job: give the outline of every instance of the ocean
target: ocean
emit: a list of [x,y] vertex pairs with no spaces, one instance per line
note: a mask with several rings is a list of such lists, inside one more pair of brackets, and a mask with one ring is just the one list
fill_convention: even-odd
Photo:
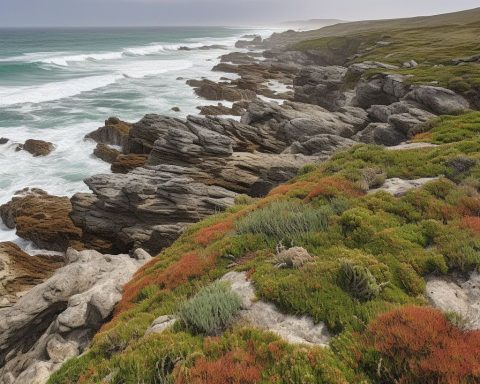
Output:
[[[0,136],[11,140],[0,147],[0,204],[9,201],[15,192],[26,187],[41,188],[52,194],[70,196],[75,193],[89,190],[82,180],[93,174],[109,172],[109,165],[91,155],[96,143],[82,139],[86,134],[103,125],[103,121],[112,115],[130,122],[138,121],[145,113],[157,113],[181,117],[198,112],[197,106],[210,103],[195,96],[191,87],[185,84],[186,79],[206,77],[216,81],[222,76],[234,76],[210,71],[219,56],[233,50],[235,43],[242,35],[256,33],[266,37],[273,31],[234,28],[192,27],[159,28],[47,29],[0,29]],[[34,157],[24,151],[15,151],[16,146],[28,139],[39,139],[53,142],[57,148],[48,157]],[[0,223],[0,241],[13,240],[19,242],[14,231],[8,230]],[[198,49],[210,45],[220,45],[226,48]],[[171,107],[180,107],[181,113],[172,112]],[[178,49],[186,46],[189,50]]]

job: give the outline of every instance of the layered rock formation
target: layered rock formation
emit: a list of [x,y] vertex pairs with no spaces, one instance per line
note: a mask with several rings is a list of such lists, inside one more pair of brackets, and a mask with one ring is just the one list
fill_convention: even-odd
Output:
[[144,250],[137,250],[134,254],[135,258],[125,255],[103,255],[94,251],[78,252],[70,248],[66,254],[66,266],[57,270],[55,274],[45,282],[33,288],[21,298],[12,307],[0,309],[0,382],[7,384],[45,384],[52,372],[59,368],[63,362],[82,353],[88,346],[90,339],[110,315],[122,294],[122,287],[150,257]]
[[55,270],[63,265],[63,259],[59,257],[49,256],[31,256],[24,252],[15,244],[10,242],[0,243],[0,307],[10,306],[14,304],[23,294],[36,285],[41,283],[51,276]]
[[69,216],[72,210],[72,208],[69,198],[65,197],[52,196],[41,190],[37,189],[27,189],[16,193],[10,202],[0,206],[0,216],[5,224],[9,228],[16,228],[17,235],[23,238],[32,241],[38,248],[59,251],[65,251],[69,246],[81,248],[80,240],[82,236],[82,231],[74,225]]

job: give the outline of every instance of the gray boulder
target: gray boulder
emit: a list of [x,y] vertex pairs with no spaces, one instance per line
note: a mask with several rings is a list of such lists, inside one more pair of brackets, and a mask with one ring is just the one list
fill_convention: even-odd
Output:
[[356,90],[355,102],[362,108],[367,109],[373,105],[389,105],[398,101],[408,93],[410,86],[404,82],[405,77],[401,75],[391,75],[379,74],[367,79],[361,79],[358,84]]
[[422,105],[427,109],[436,114],[442,115],[443,114],[455,114],[466,111],[470,108],[469,102],[464,98],[453,91],[442,87],[426,86],[416,86],[406,95],[406,99],[412,100]]
[[373,144],[389,146],[395,146],[401,143],[407,139],[406,135],[402,133],[395,129],[395,127],[390,124],[386,123],[370,123],[366,128],[355,135],[351,139],[364,143],[369,144]]
[[346,104],[347,98],[344,80],[347,68],[339,66],[333,66],[321,67],[315,66],[313,67],[306,67],[302,69],[294,80],[295,93],[294,100],[300,102],[318,105],[331,111],[337,111]]

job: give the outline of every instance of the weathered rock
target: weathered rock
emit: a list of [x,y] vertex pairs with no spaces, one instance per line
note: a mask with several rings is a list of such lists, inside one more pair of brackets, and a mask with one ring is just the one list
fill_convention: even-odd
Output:
[[[143,239],[142,244],[149,244],[148,250],[152,252],[160,251],[152,246],[161,243],[161,234],[153,230],[159,231],[163,225],[171,234],[171,225],[185,223],[193,223],[217,211],[222,210],[233,204],[235,193],[216,186],[209,186],[195,181],[192,177],[196,172],[190,169],[169,165],[161,165],[153,167],[138,168],[125,175],[115,174],[93,176],[85,181],[95,195],[77,194],[72,198],[73,209],[72,218],[76,225],[83,229],[86,234],[90,233],[113,242],[114,246],[113,252],[120,252],[129,250],[134,244],[136,240]],[[150,238],[153,234],[160,237],[157,241]]]
[[408,93],[410,86],[404,82],[405,77],[401,75],[389,75],[379,74],[367,79],[360,80],[357,86],[355,100],[360,107],[366,109],[374,105],[388,105],[398,101]]
[[430,143],[424,142],[426,143],[419,142],[416,142],[412,143],[407,143],[401,144],[394,146],[388,147],[385,149],[394,151],[407,150],[417,149],[432,148],[437,147],[438,145]]
[[436,177],[431,178],[423,178],[412,180],[407,180],[396,178],[387,179],[383,185],[379,188],[370,190],[370,193],[374,193],[378,191],[385,191],[397,197],[401,197],[411,189],[418,188],[430,182],[439,179]]
[[386,123],[371,123],[363,130],[358,133],[351,139],[368,144],[375,144],[389,146],[395,146],[403,142],[407,139],[407,136],[395,129],[393,125]]
[[167,329],[174,325],[176,321],[176,317],[169,315],[165,315],[157,318],[145,332],[145,336],[147,336],[151,334],[156,334],[164,332]]
[[125,174],[136,168],[144,166],[147,163],[148,157],[147,155],[127,154],[129,155],[120,155],[112,162],[111,171],[114,173],[121,173]]
[[238,87],[232,87],[231,85],[224,83],[217,83],[210,80],[203,79],[205,80],[196,80],[188,81],[187,84],[191,85],[194,89],[197,95],[204,98],[208,100],[215,100],[219,101],[224,100],[233,102],[243,100],[252,100],[256,98],[256,93],[249,89],[242,89]]
[[85,138],[94,140],[98,143],[120,146],[124,146],[127,139],[131,128],[131,124],[123,121],[115,117],[112,117],[105,121],[105,125],[90,133],[85,136]]
[[400,101],[389,105],[372,105],[368,111],[369,115],[372,120],[390,124],[395,127],[398,131],[409,137],[411,132],[414,132],[426,122],[436,116],[435,115],[422,109],[418,105],[413,102]]
[[229,62],[227,63],[240,64],[249,64],[257,61],[256,59],[256,55],[252,53],[236,52],[232,52],[221,56],[221,62],[224,63]]
[[27,293],[12,307],[0,309],[0,383],[35,383],[44,384],[48,378],[66,359],[76,356],[87,348],[91,338],[109,316],[122,295],[122,287],[148,259],[137,260],[125,255],[103,255],[94,251],[79,252],[69,249],[66,255],[67,265],[57,270],[53,276],[43,283],[36,286]]
[[325,160],[338,150],[345,149],[353,146],[358,143],[353,140],[336,135],[326,134],[319,134],[311,137],[304,137],[299,141],[294,142],[282,153],[287,154],[300,154],[317,157],[320,159]]
[[13,304],[27,291],[36,285],[41,283],[52,275],[55,270],[63,265],[63,259],[54,257],[31,256],[24,252],[15,244],[8,242],[0,243],[0,307],[9,306]]
[[49,195],[45,192],[37,189],[29,190],[27,189],[16,194],[10,202],[0,206],[0,215],[8,228],[16,228],[18,236],[31,241],[39,248],[57,251],[64,251],[70,246],[80,246],[79,241],[82,234],[81,230],[75,226],[69,216],[72,210],[70,200],[66,197],[61,197]]
[[0,140],[0,145],[3,145],[9,142],[9,139],[7,138],[1,137]]
[[221,115],[240,116],[246,111],[240,104],[236,103],[230,108],[223,105],[220,103],[216,105],[205,106],[199,107],[200,111],[200,115],[208,115],[212,116]]
[[53,151],[55,147],[53,143],[40,140],[28,139],[30,140],[26,140],[24,144],[18,146],[17,150],[24,150],[30,153],[35,157],[42,156],[46,156]]
[[336,111],[345,106],[347,100],[345,82],[345,76],[347,72],[347,68],[339,66],[317,67],[306,67],[302,69],[294,80],[295,92],[294,100],[300,102],[318,105],[332,111]]
[[184,124],[182,120],[166,116],[162,116],[154,114],[147,114],[138,122],[132,125],[129,135],[124,144],[123,149],[124,153],[129,154],[149,154],[154,146],[155,141],[161,137],[171,128],[176,128],[181,130],[185,129]]
[[221,281],[225,281],[230,283],[232,291],[236,293],[241,299],[243,304],[243,310],[240,311],[240,317],[243,321],[247,321],[250,325],[270,331],[277,334],[286,341],[293,344],[299,344],[327,346],[330,336],[326,326],[322,323],[315,324],[312,319],[306,316],[300,317],[282,314],[273,304],[256,299],[254,287],[252,283],[248,281],[245,273],[231,272],[222,277]]
[[463,97],[448,89],[439,87],[429,86],[415,86],[406,96],[406,98],[417,102],[434,113],[439,114],[456,114],[468,110],[470,106],[468,101]]
[[400,69],[397,66],[379,62],[373,61],[364,61],[366,62],[352,64],[348,68],[347,77],[351,79],[359,79],[366,72],[373,69],[384,69],[391,70]]
[[345,137],[351,137],[357,132],[365,127],[369,122],[367,114],[364,110],[352,107],[343,108],[336,112],[330,112],[319,106],[301,103],[289,102],[284,102],[282,106],[257,100],[250,104],[246,114],[242,115],[242,123],[270,130],[275,137],[290,144],[305,136],[313,136],[319,134],[332,134]]
[[480,328],[480,274],[474,270],[467,279],[460,276],[431,276],[427,278],[426,294],[433,306],[438,308],[445,312],[454,312],[461,316],[464,321],[463,327],[476,330]]
[[235,47],[238,48],[247,48],[253,46],[257,46],[262,44],[262,39],[260,36],[256,36],[251,40],[240,40],[236,42]]
[[116,149],[111,147],[108,144],[98,143],[93,153],[97,157],[102,160],[110,164],[114,162],[121,153],[121,152]]
[[402,67],[407,68],[414,68],[418,67],[418,63],[414,60],[409,60],[411,61],[404,62],[402,65]]

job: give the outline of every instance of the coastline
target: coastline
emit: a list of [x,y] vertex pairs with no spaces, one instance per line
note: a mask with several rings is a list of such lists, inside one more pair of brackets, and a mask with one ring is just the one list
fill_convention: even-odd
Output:
[[[179,80],[189,85],[203,107],[199,114],[185,116],[174,111],[164,114],[150,113],[135,123],[111,116],[102,127],[87,134],[95,154],[113,171],[91,176],[84,181],[90,190],[62,198],[37,190],[28,191],[0,208],[1,218],[38,247],[65,254],[65,262],[52,277],[15,297],[0,310],[6,320],[0,323],[0,378],[31,380],[39,370],[45,373],[42,383],[66,361],[57,354],[88,359],[91,339],[98,331],[116,335],[115,327],[145,314],[131,338],[148,344],[148,335],[153,332],[161,339],[163,332],[175,322],[175,305],[162,302],[163,295],[186,301],[206,283],[229,280],[249,301],[242,310],[250,314],[255,289],[260,292],[258,306],[272,312],[273,324],[261,318],[249,318],[256,328],[270,330],[279,337],[276,342],[292,342],[281,330],[285,308],[289,317],[284,321],[302,325],[299,345],[324,349],[333,333],[362,327],[371,320],[369,302],[378,298],[379,312],[409,303],[423,304],[430,300],[437,309],[449,310],[441,296],[450,294],[447,261],[453,263],[453,272],[472,260],[449,261],[449,246],[438,240],[438,252],[445,255],[445,273],[440,276],[435,268],[421,273],[415,269],[417,261],[392,255],[393,265],[382,257],[391,244],[418,253],[430,261],[430,245],[412,238],[409,227],[415,224],[424,231],[451,231],[462,218],[451,213],[445,195],[451,190],[477,200],[477,188],[461,184],[477,163],[459,140],[445,158],[440,152],[450,144],[423,135],[426,124],[440,124],[442,115],[461,120],[474,106],[466,94],[435,84],[415,84],[402,71],[420,65],[412,59],[398,65],[363,59],[374,49],[370,45],[360,46],[352,56],[331,48],[302,49],[294,45],[294,31],[266,38],[247,36],[235,43],[236,50],[220,56],[212,69],[215,80],[185,77]],[[286,246],[269,227],[257,229],[255,221],[268,214],[272,222],[283,218],[282,204],[306,218],[305,238],[292,236]],[[317,308],[296,310],[296,296],[289,277],[295,277],[310,290],[315,304],[323,284],[330,289],[322,299],[332,305],[319,314]],[[338,279],[329,275],[333,265],[345,271],[363,269],[368,281],[367,288],[337,286]],[[469,275],[455,276],[455,289],[468,295],[479,274],[468,269]],[[346,318],[329,298],[339,296],[355,314]],[[106,360],[127,349],[123,339],[106,352]],[[462,226],[454,229],[456,235],[476,253]],[[330,279],[311,282],[307,272],[316,265],[322,265],[314,279]],[[392,44],[381,40],[373,43],[379,50]],[[33,319],[39,322],[39,329],[27,329]],[[381,251],[369,248],[374,236]],[[323,253],[323,244],[328,242],[332,255]],[[78,273],[78,280],[69,280],[72,271]],[[147,313],[158,304],[158,314]],[[174,291],[184,285],[187,293]],[[227,237],[233,233],[240,244]],[[332,320],[330,310],[339,316]],[[401,278],[408,274],[407,284]],[[21,361],[30,362],[19,368]]]

